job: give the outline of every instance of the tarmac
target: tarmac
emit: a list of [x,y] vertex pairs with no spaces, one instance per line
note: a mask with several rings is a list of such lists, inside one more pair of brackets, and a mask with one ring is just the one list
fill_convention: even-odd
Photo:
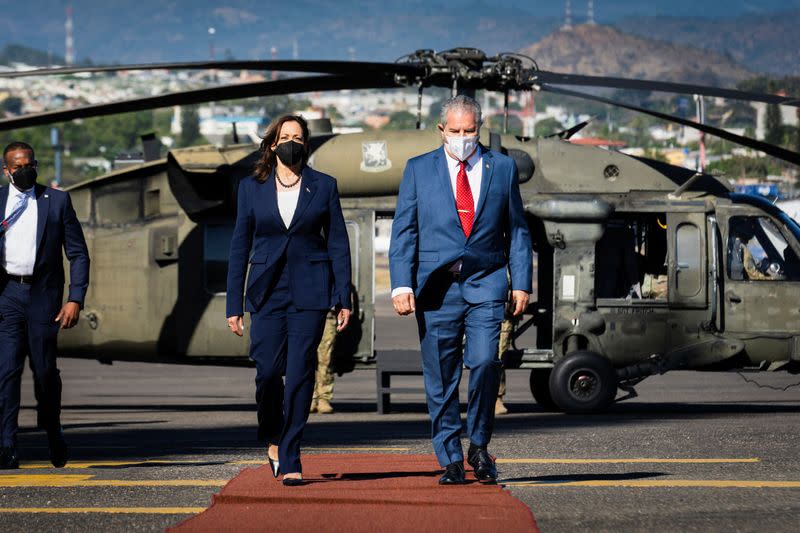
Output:
[[[736,373],[675,372],[647,379],[637,387],[640,397],[618,403],[603,415],[568,415],[543,412],[533,401],[528,386],[528,370],[508,372],[508,415],[498,417],[490,450],[497,457],[501,484],[530,508],[541,531],[762,531],[800,531],[800,459],[797,454],[800,430],[800,386],[783,391],[757,387]],[[250,368],[210,367],[148,363],[115,363],[110,366],[87,360],[65,359],[60,362],[64,384],[63,424],[73,455],[66,469],[54,469],[48,464],[45,434],[36,430],[31,375],[25,374],[20,439],[21,470],[0,472],[0,519],[4,531],[155,531],[174,526],[209,507],[213,495],[243,470],[264,464],[264,451],[255,443],[254,370]],[[305,454],[345,454],[430,455],[429,426],[422,394],[397,395],[390,415],[377,415],[374,370],[358,370],[337,378],[331,415],[311,415],[302,446]],[[378,347],[414,349],[413,319],[390,318],[384,309],[378,319]],[[800,377],[781,373],[747,373],[744,377],[778,389],[800,381]],[[398,386],[420,387],[421,377],[396,377]],[[466,397],[466,375],[462,381],[462,398]]]

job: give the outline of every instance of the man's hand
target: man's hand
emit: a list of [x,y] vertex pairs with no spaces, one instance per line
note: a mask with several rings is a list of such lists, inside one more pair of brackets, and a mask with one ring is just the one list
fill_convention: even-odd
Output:
[[408,315],[415,311],[415,298],[413,293],[405,293],[403,294],[399,294],[391,299],[395,310],[399,315],[404,316]]
[[337,315],[337,332],[341,332],[348,326],[351,315],[351,310],[345,309],[340,309]]
[[237,316],[232,316],[227,318],[227,324],[229,328],[232,332],[238,336],[242,337],[244,329],[243,320],[242,314]]
[[60,322],[60,329],[69,329],[75,326],[79,320],[80,310],[80,305],[75,302],[67,302],[61,309],[55,319],[55,322]]
[[512,292],[513,310],[512,314],[516,317],[522,314],[526,308],[528,304],[529,300],[529,295],[526,291],[518,290],[513,290]]

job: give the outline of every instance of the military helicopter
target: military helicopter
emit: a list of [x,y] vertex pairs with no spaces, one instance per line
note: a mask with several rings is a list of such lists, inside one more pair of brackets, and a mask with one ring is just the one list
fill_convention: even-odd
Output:
[[[720,178],[645,158],[569,143],[569,138],[585,126],[585,122],[552,138],[519,137],[483,129],[482,140],[515,160],[536,256],[538,292],[515,336],[536,327],[536,346],[515,347],[506,361],[507,368],[531,368],[530,383],[533,396],[542,407],[570,412],[594,412],[608,408],[621,390],[635,397],[634,386],[649,376],[675,369],[720,370],[749,367],[800,372],[800,226],[765,199],[737,194]],[[90,294],[81,324],[58,339],[63,355],[98,359],[247,365],[247,344],[228,334],[224,324],[226,264],[239,180],[250,174],[258,152],[252,144],[172,150],[162,159],[150,140],[145,145],[146,161],[68,188],[84,229],[92,259]],[[448,87],[453,93],[495,90],[504,95],[507,118],[509,91],[534,90],[602,102],[684,125],[800,165],[800,154],[710,126],[567,87],[584,86],[682,93],[799,106],[797,98],[678,83],[555,73],[539,69],[535,61],[516,54],[487,55],[477,49],[461,48],[438,53],[423,49],[392,63],[321,61],[225,61],[50,69],[0,74],[4,77],[154,69],[246,69],[318,74],[203,89],[22,116],[0,120],[2,130],[153,108],[276,94],[344,89],[417,87],[420,97],[427,87]],[[438,133],[428,130],[380,131],[335,135],[324,121],[312,124],[310,165],[337,177],[353,253],[354,300],[358,321],[336,345],[359,366],[377,366],[379,406],[387,391],[381,388],[382,362],[374,347],[374,227],[376,218],[392,216],[405,160],[440,145]],[[416,373],[420,363],[409,363],[405,373]]]

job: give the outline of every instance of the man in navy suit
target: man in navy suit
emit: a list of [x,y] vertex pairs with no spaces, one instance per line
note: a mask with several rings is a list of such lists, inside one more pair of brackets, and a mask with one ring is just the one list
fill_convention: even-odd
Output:
[[495,402],[501,366],[498,356],[498,339],[510,282],[515,317],[527,307],[532,281],[532,253],[529,233],[519,190],[516,166],[512,159],[478,144],[481,115],[480,106],[474,99],[461,95],[444,102],[440,127],[443,147],[408,161],[400,187],[389,252],[393,306],[401,316],[416,312],[421,345],[423,369],[429,414],[432,421],[432,442],[439,462],[446,470],[439,484],[465,484],[458,391],[463,363],[470,370],[467,427],[470,443],[467,458],[479,482],[496,482],[496,465],[486,449],[492,434]]
[[[0,291],[0,447],[0,468],[17,468],[19,464],[16,447],[20,401],[20,383],[26,354],[30,355],[39,404],[39,420],[47,433],[51,461],[55,467],[63,467],[68,459],[68,449],[60,424],[61,396],[61,381],[56,362],[57,351],[56,340],[59,329],[69,329],[77,323],[89,282],[89,255],[80,225],[67,193],[36,184],[37,166],[33,148],[26,143],[16,142],[5,147],[3,172],[12,184],[0,188]],[[62,305],[65,279],[63,265],[62,248],[70,264],[70,283],[67,302]]]

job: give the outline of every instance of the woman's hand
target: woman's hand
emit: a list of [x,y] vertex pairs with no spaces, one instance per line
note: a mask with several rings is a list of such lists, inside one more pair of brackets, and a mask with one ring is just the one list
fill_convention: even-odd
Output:
[[243,322],[243,318],[242,314],[237,316],[232,316],[227,318],[227,324],[229,328],[232,332],[238,336],[242,337],[244,329]]
[[351,311],[347,309],[340,309],[337,315],[337,332],[341,332],[348,326],[351,314]]

